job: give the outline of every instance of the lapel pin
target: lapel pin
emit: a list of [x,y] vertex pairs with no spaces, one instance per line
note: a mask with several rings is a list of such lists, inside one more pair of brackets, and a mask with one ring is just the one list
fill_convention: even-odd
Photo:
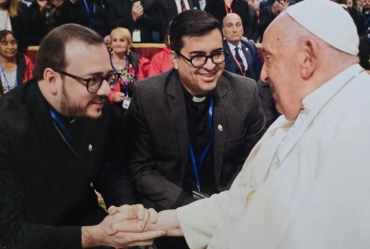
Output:
[[89,151],[92,151],[93,148],[91,144],[89,144],[88,147]]
[[218,130],[221,131],[223,131],[223,128],[221,124],[218,125]]

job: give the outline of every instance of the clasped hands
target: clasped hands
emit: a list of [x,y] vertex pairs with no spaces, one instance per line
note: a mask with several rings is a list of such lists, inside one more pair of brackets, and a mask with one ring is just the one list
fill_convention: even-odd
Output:
[[117,248],[125,248],[133,246],[137,246],[152,245],[154,238],[162,236],[183,236],[177,217],[176,210],[168,210],[158,213],[153,209],[145,209],[141,204],[131,205],[133,206],[125,205],[119,207],[111,206],[108,210],[109,215],[97,226],[105,232],[102,244],[111,246]]

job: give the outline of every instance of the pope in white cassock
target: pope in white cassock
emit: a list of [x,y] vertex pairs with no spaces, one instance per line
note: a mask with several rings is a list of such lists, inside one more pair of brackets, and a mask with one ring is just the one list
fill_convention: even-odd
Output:
[[157,225],[149,224],[146,229],[167,229],[169,235],[184,235],[188,244],[191,249],[205,248],[220,249],[268,249],[272,248],[291,249],[335,249],[370,248],[370,77],[358,63],[358,38],[356,28],[350,16],[340,5],[327,0],[306,0],[290,7],[278,16],[265,32],[262,49],[265,60],[260,79],[269,82],[277,103],[277,109],[284,114],[269,129],[252,151],[243,168],[230,190],[180,208],[159,213]]

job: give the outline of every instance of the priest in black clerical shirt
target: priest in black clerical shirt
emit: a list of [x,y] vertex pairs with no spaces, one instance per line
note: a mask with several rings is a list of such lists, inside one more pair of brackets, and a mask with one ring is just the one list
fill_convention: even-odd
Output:
[[[134,94],[129,108],[126,113],[123,127],[124,135],[122,139],[125,146],[121,153],[125,155],[125,163],[135,187],[140,201],[146,207],[154,207],[157,211],[175,208],[228,189],[241,169],[249,153],[262,135],[265,120],[261,110],[256,84],[254,80],[224,71],[224,64],[227,54],[223,49],[221,28],[219,22],[207,12],[196,10],[189,10],[180,14],[173,20],[170,30],[171,58],[174,65],[174,69],[136,83],[133,88]],[[154,244],[159,248],[187,248],[185,240],[179,241],[179,238],[163,238]]]

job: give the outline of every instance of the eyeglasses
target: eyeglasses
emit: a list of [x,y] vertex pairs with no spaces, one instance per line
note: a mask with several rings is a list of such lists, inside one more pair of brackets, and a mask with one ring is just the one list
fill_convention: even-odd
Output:
[[226,51],[221,50],[213,53],[210,55],[196,55],[190,58],[188,58],[180,53],[178,53],[180,56],[192,64],[192,66],[193,66],[197,68],[201,68],[207,63],[208,59],[211,59],[214,64],[219,65],[217,64],[221,64],[225,61],[228,54]]
[[96,93],[101,87],[104,81],[105,80],[106,80],[110,88],[112,88],[116,85],[119,80],[120,76],[120,74],[116,72],[112,72],[108,73],[109,74],[105,76],[101,76],[95,75],[90,78],[85,79],[68,73],[60,70],[54,70],[56,69],[53,70],[63,75],[65,75],[77,80],[81,81],[85,81],[87,90],[90,93]]

